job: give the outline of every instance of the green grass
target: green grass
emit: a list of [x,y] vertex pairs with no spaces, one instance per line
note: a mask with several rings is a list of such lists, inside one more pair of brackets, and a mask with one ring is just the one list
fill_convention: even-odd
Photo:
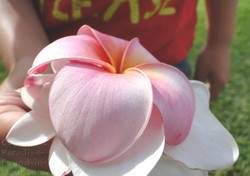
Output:
[[[232,134],[235,138],[240,148],[240,157],[234,166],[225,170],[213,172],[210,173],[211,176],[245,176],[250,175],[250,130],[249,126],[250,122],[250,70],[249,72],[250,64],[250,14],[249,16],[250,6],[248,5],[248,1],[238,1],[238,7],[237,20],[233,43],[232,47],[231,76],[230,82],[226,86],[222,94],[219,99],[211,103],[211,109],[221,122]],[[194,61],[196,56],[204,42],[205,38],[204,20],[203,1],[200,1],[198,10],[199,18],[194,46],[190,54],[190,61],[193,68],[194,66]],[[49,174],[31,171],[21,167],[13,163],[0,160],[0,176],[49,176]],[[0,79],[3,79],[6,75],[3,67],[0,63]]]
[[42,172],[34,171],[29,170],[22,167],[14,163],[3,161],[0,160],[0,176],[51,176],[50,174]]

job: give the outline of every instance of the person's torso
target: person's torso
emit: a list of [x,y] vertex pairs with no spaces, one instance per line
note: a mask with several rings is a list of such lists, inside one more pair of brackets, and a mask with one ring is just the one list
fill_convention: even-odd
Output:
[[197,0],[35,0],[40,12],[42,21],[50,38],[53,40],[68,35],[74,35],[83,24],[87,24],[93,28],[104,33],[129,40],[135,37],[138,37],[142,44],[160,60],[167,61],[167,63],[172,64],[177,63],[186,57],[188,51],[192,44],[196,20],[196,8]]

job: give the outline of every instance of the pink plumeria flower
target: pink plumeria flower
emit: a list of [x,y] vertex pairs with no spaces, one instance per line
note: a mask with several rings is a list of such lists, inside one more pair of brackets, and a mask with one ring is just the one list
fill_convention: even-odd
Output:
[[[39,53],[34,62],[20,94],[24,102],[31,110],[17,121],[9,132],[7,139],[10,143],[21,146],[35,146],[54,138],[49,155],[49,164],[52,174],[58,176],[64,175],[70,172],[77,176],[138,176],[174,175],[179,176],[202,176],[207,175],[207,170],[223,169],[232,165],[238,157],[238,148],[234,139],[226,129],[218,122],[209,109],[209,93],[205,85],[197,81],[190,81],[179,71],[174,67],[161,63],[156,59],[135,39],[127,41],[103,34],[87,26],[82,26],[76,36],[71,36],[60,39],[47,46]],[[54,73],[45,73],[49,65]]]

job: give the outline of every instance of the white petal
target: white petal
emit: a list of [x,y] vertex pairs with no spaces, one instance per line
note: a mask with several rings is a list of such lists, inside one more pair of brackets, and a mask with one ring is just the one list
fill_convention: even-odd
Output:
[[56,73],[67,64],[71,62],[67,60],[61,60],[63,61],[56,62],[56,61],[51,63],[51,67],[54,73]]
[[48,141],[49,140],[55,136],[55,132],[49,117],[48,117],[43,114],[32,111],[28,112],[30,113],[27,113],[23,116],[13,125],[8,134],[6,138],[8,142],[14,145],[21,146],[33,146],[41,144]]
[[164,155],[163,155],[155,167],[148,176],[208,176],[208,175],[207,171],[196,170],[190,169],[181,163],[170,158]]
[[29,107],[31,110],[35,102],[39,97],[40,95],[40,91],[42,87],[43,86],[27,86],[20,89],[20,94],[23,101],[25,105]]
[[[51,83],[45,83],[42,88],[40,94],[40,102],[43,107],[47,108],[47,110],[49,110],[48,102],[49,98],[49,94],[51,86]],[[46,111],[48,112],[50,111]]]
[[29,107],[30,109],[37,110],[44,113],[50,112],[48,110],[48,98],[51,85],[51,83],[46,83],[42,86],[38,85],[30,86],[26,86],[20,89],[20,91],[21,97],[25,105]]
[[196,99],[196,110],[194,119],[190,133],[186,140],[182,143],[176,146],[165,146],[164,153],[169,156],[175,159],[184,163],[187,167],[191,168],[195,168],[203,170],[212,170],[223,169],[232,166],[237,159],[239,154],[238,147],[234,139],[231,135],[216,118],[209,109],[209,94],[208,90],[204,84],[200,82],[196,81],[191,82],[195,93]]
[[55,137],[51,146],[49,154],[49,165],[51,173],[55,176],[62,176],[67,174],[71,171],[67,157],[67,151],[66,149],[57,137]]
[[116,176],[120,175],[129,176],[146,176],[150,172],[157,162],[161,156],[163,151],[165,139],[164,137],[164,133],[161,120],[159,120],[160,116],[158,111],[154,119],[152,117],[149,123],[150,124],[145,131],[136,143],[125,153],[116,159],[106,163],[92,164],[81,161],[72,156],[70,157],[72,170],[74,176]]

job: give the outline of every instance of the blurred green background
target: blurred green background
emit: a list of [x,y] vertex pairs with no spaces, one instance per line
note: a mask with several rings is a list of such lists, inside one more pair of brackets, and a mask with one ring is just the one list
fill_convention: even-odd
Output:
[[[240,157],[234,166],[225,170],[210,172],[210,176],[246,176],[250,175],[250,130],[249,126],[250,122],[250,14],[249,16],[250,10],[249,2],[245,0],[238,1],[238,5],[236,27],[233,40],[231,60],[231,77],[230,81],[225,88],[219,99],[211,103],[211,109],[221,122],[232,134],[235,138],[240,148]],[[194,68],[195,59],[205,40],[205,27],[204,29],[205,22],[204,1],[200,0],[198,10],[199,17],[196,32],[196,37],[193,49],[192,49],[189,57],[191,65]],[[0,176],[49,176],[50,174],[28,170],[13,163],[0,160]],[[3,80],[6,76],[6,72],[1,62],[0,64],[0,80]]]

